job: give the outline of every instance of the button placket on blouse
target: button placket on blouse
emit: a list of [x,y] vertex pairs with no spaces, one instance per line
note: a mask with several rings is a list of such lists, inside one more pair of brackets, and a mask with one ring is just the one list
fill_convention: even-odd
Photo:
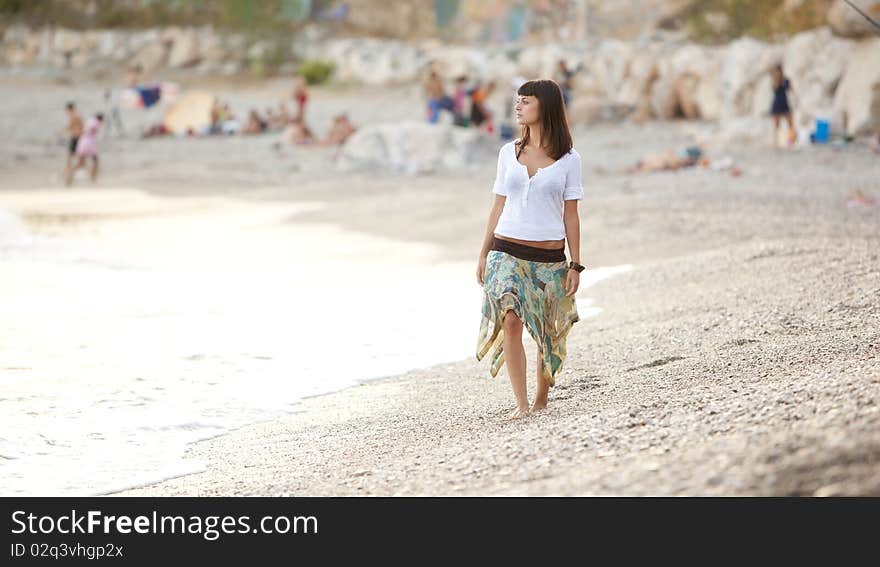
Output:
[[527,166],[523,166],[527,180],[525,187],[523,191],[522,205],[524,206],[527,204],[528,196],[532,186],[533,181],[541,169],[541,168],[536,169],[536,173],[529,178]]

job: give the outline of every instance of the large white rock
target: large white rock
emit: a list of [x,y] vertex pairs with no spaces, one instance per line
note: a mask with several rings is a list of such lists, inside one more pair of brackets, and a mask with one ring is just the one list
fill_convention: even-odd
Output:
[[704,70],[700,75],[696,90],[693,95],[701,118],[707,120],[716,120],[721,116],[722,106],[722,95],[720,89],[720,52],[718,57],[714,57],[708,61]]
[[[768,116],[771,110],[774,96],[772,78],[769,73],[764,73],[758,77],[752,92],[750,115],[755,117]],[[793,103],[791,94],[789,96],[790,104]]]
[[623,103],[631,103],[631,100],[623,100],[620,95],[621,91],[630,72],[630,62],[637,53],[633,45],[621,41],[611,40],[600,43],[595,52],[586,53],[581,55],[586,72],[603,88],[605,96],[614,102]]
[[[827,20],[835,34],[845,37],[867,37],[876,33],[876,28],[843,0],[836,0],[829,10]],[[880,19],[880,0],[856,0],[855,4],[864,12],[870,16],[876,21]]]
[[835,37],[828,27],[803,32],[791,38],[785,45],[783,57],[783,65],[785,72],[789,77],[796,95],[793,99],[794,117],[796,122],[804,126],[809,126],[817,117],[832,119],[832,112],[834,93],[840,81],[851,53],[855,45],[854,41]]
[[423,56],[419,49],[405,42],[397,41],[387,41],[371,38],[343,38],[325,43],[311,45],[305,48],[303,53],[306,59],[320,59],[333,61],[335,78],[339,80],[357,82],[374,85],[383,85],[412,82],[418,78],[420,69],[423,63]]
[[36,60],[37,52],[21,45],[10,44],[6,46],[2,53],[3,57],[3,62],[12,66],[24,66],[32,64]]
[[80,48],[82,44],[83,34],[79,32],[63,28],[55,29],[53,46],[54,50],[61,53],[70,53],[75,51]]
[[200,61],[201,57],[198,39],[196,30],[191,29],[181,30],[172,37],[167,64],[173,68],[188,67],[194,65]]
[[88,46],[88,51],[95,56],[105,59],[111,59],[119,46],[120,40],[119,36],[123,32],[118,32],[114,30],[96,30],[85,33],[84,44]]
[[126,53],[130,54],[136,54],[152,44],[162,44],[162,38],[158,29],[147,29],[128,33],[124,48]]
[[0,52],[3,56],[3,60],[8,64],[15,66],[24,66],[32,64],[36,61],[41,50],[42,44],[40,32],[33,32],[25,26],[13,25],[6,29],[2,37],[2,44],[0,44]]
[[133,65],[140,65],[146,71],[154,70],[162,65],[165,59],[165,47],[162,43],[157,41],[143,46],[132,58],[130,62]]
[[836,91],[833,106],[834,111],[840,120],[845,123],[846,133],[853,135],[869,134],[876,131],[880,126],[880,38],[859,42],[849,56],[849,61],[841,81]]
[[353,134],[342,148],[337,164],[338,168],[345,171],[364,170],[410,175],[431,173],[444,170],[458,170],[496,158],[499,145],[498,140],[474,129],[461,128],[446,124],[431,124],[413,121],[385,124],[364,127]]
[[720,119],[725,120],[749,114],[756,108],[754,98],[759,80],[767,75],[772,67],[782,60],[782,46],[772,45],[750,38],[741,38],[729,43],[723,55],[721,61],[719,87],[722,105]]
[[651,116],[659,119],[666,120],[671,119],[676,117],[677,102],[677,95],[674,75],[671,71],[668,60],[662,60],[658,62],[658,76],[651,86],[650,96],[651,106]]
[[544,45],[531,46],[522,50],[517,58],[517,72],[521,75],[529,79],[552,76],[559,59],[565,57],[565,52],[561,46],[557,44],[542,44]]
[[205,27],[197,31],[197,40],[200,59],[199,70],[206,72],[218,72],[224,61],[228,58],[229,54],[223,43],[222,38],[209,27]]
[[634,53],[627,66],[622,83],[615,93],[611,93],[611,98],[617,103],[636,106],[642,101],[647,101],[653,86],[653,82],[659,77],[658,60],[658,54],[655,50],[645,49]]
[[659,50],[661,54],[654,61],[653,76],[649,75],[650,113],[643,105],[639,110],[640,119],[650,116],[661,119],[683,118],[692,119],[717,117],[721,106],[718,82],[720,56],[718,50],[694,45],[685,45],[678,48],[668,46]]
[[445,46],[440,48],[432,49],[425,52],[425,61],[442,76],[449,79],[463,75],[472,78],[489,79],[494,77],[490,60],[486,51],[467,47],[455,46]]

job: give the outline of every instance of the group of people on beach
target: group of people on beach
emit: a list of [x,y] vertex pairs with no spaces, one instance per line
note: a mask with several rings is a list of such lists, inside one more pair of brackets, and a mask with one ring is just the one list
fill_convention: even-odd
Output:
[[[246,121],[240,122],[228,103],[215,98],[210,110],[210,124],[202,133],[209,135],[253,135],[271,132],[280,132],[283,143],[295,145],[338,146],[344,143],[357,129],[346,112],[336,114],[330,127],[324,137],[316,136],[306,122],[305,116],[309,96],[305,79],[300,75],[295,75],[291,97],[295,104],[295,114],[288,109],[288,101],[283,100],[278,103],[277,110],[267,106],[263,115],[255,108],[250,109]],[[104,113],[98,113],[85,122],[73,101],[66,104],[67,117],[66,136],[68,143],[68,155],[64,175],[65,184],[70,185],[77,170],[88,166],[91,179],[96,180],[98,172],[98,153],[97,142],[99,131],[104,122]],[[170,133],[162,122],[143,131],[143,137],[161,136]],[[130,70],[128,83],[139,81],[140,74],[131,77],[136,72]]]
[[243,125],[238,121],[227,103],[216,101],[211,111],[210,134],[238,134],[253,135],[282,130],[282,140],[288,144],[301,145],[313,144],[327,146],[342,144],[355,132],[356,128],[345,112],[336,115],[330,128],[324,138],[317,138],[307,123],[305,117],[309,95],[305,79],[300,75],[295,75],[292,96],[297,111],[291,114],[285,100],[280,101],[276,110],[268,106],[262,114],[255,108],[251,108]]
[[[282,138],[287,143],[298,145],[312,144],[321,145],[336,145],[344,143],[356,129],[345,111],[336,115],[330,128],[323,138],[317,138],[306,122],[305,116],[309,95],[306,81],[302,75],[298,74],[294,76],[294,85],[290,96],[295,106],[295,112],[289,111],[287,98],[278,102],[277,108],[267,107],[262,113],[256,108],[250,108],[244,121],[238,118],[228,102],[215,98],[210,109],[209,125],[201,132],[189,131],[187,135],[256,135],[271,132],[283,131]],[[161,136],[170,133],[161,121],[144,132],[143,137]]]
[[[462,75],[455,78],[452,95],[447,94],[443,79],[438,71],[432,68],[424,80],[423,88],[426,99],[426,118],[429,123],[434,124],[440,122],[442,111],[451,113],[453,124],[460,127],[475,127],[493,135],[498,129],[495,122],[493,113],[488,106],[488,100],[498,86],[495,80],[471,82],[468,76]],[[571,99],[572,85],[576,71],[569,68],[565,60],[560,59],[557,64],[556,81],[561,91],[564,103],[567,107]],[[512,135],[511,128],[502,127],[501,137],[508,140]],[[514,91],[527,80],[519,77],[512,86]],[[505,105],[505,121],[512,110],[512,103]]]
[[296,113],[292,115],[288,108],[285,99],[278,103],[277,111],[271,107],[267,107],[262,115],[256,108],[251,108],[246,119],[243,123],[236,118],[228,103],[222,103],[216,99],[211,111],[210,134],[235,134],[239,133],[251,135],[274,131],[282,130],[296,123],[304,121],[306,107],[309,96],[305,79],[297,73],[294,77],[294,85],[291,96],[296,106]]
[[463,127],[474,127],[479,128],[489,133],[495,133],[495,128],[492,113],[489,109],[487,104],[489,96],[493,93],[496,87],[495,81],[481,82],[470,84],[467,76],[460,76],[456,78],[452,96],[446,94],[443,80],[437,71],[431,70],[424,82],[424,90],[427,101],[427,122],[434,124],[440,121],[441,111],[445,110],[451,113],[453,124]]

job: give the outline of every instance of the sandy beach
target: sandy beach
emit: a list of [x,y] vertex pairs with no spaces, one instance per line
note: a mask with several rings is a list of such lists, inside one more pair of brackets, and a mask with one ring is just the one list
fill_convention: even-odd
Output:
[[[576,127],[575,144],[584,159],[585,199],[581,202],[582,260],[590,269],[621,269],[578,293],[579,310],[601,310],[577,323],[568,340],[568,357],[545,410],[515,423],[505,419],[514,402],[505,371],[491,379],[487,365],[469,357],[303,399],[293,413],[244,425],[230,432],[188,445],[184,460],[200,471],[113,494],[132,495],[880,495],[880,206],[847,206],[854,189],[880,198],[880,159],[861,142],[839,149],[822,146],[785,150],[713,143],[714,125],[697,121]],[[132,218],[144,243],[161,235],[169,211],[187,211],[188,220],[217,221],[205,211],[253,210],[263,224],[297,231],[265,234],[279,254],[327,246],[327,258],[345,257],[352,238],[388,243],[388,289],[408,289],[393,260],[424,270],[437,263],[450,268],[443,277],[461,277],[478,293],[472,272],[484,231],[495,164],[488,162],[477,170],[417,176],[332,171],[330,150],[277,149],[273,137],[199,140],[122,140],[106,146],[103,174],[95,187],[80,179],[68,190],[60,185],[63,149],[46,141],[45,130],[62,122],[63,89],[57,86],[38,95],[57,116],[41,117],[0,160],[0,208],[16,214],[33,234],[56,238],[90,237],[124,256],[126,239],[110,242]],[[420,111],[419,99],[403,88],[371,93],[327,92],[317,122],[323,125],[338,108],[349,109],[355,122],[401,120]],[[646,154],[687,144],[696,135],[712,158],[731,157],[743,175],[703,168],[643,175],[620,173]],[[411,333],[432,337],[445,308],[428,296],[405,308]],[[464,343],[476,341],[479,312],[442,331]],[[354,297],[336,312],[341,327],[360,314],[357,271],[349,281]],[[534,391],[535,345],[527,341],[530,396]],[[4,97],[33,89],[4,83]],[[368,257],[370,245],[357,246],[359,260],[379,261]],[[8,125],[21,115],[12,107],[1,118]],[[281,88],[269,87],[257,95],[270,101]],[[135,251],[141,260],[153,253],[148,245]],[[74,209],[69,195],[82,194]]]

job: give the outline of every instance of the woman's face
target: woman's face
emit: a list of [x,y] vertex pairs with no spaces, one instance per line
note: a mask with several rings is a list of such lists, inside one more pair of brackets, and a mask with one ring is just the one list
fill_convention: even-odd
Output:
[[515,115],[517,124],[522,125],[527,125],[536,124],[540,117],[540,105],[536,96],[518,96],[515,106]]

